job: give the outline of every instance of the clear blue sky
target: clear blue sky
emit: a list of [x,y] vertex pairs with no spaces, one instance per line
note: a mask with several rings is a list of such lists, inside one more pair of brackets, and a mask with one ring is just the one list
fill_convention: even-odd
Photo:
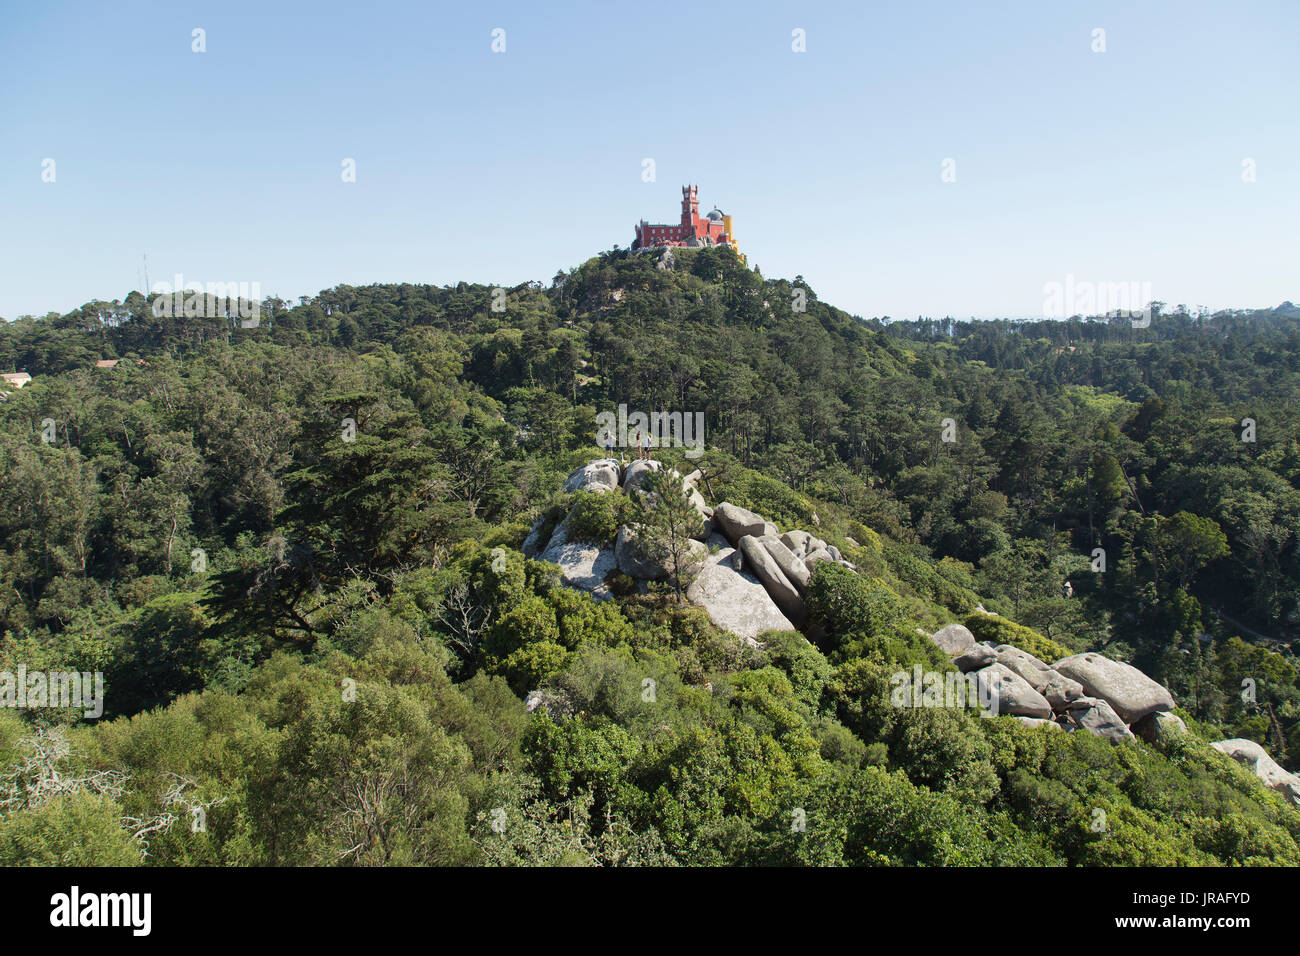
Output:
[[[1300,2],[999,2],[790,3],[368,2],[0,2],[0,317],[47,313],[138,289],[143,253],[152,279],[260,282],[263,293],[297,297],[342,283],[544,280],[615,244],[630,245],[636,220],[676,221],[683,182],[699,183],[701,204],[733,213],[739,245],[767,276],[804,275],[822,299],[867,317],[1041,315],[1046,281],[1150,282],[1154,298],[1215,308],[1268,306],[1300,297]],[[193,28],[206,29],[206,53],[191,53]],[[506,53],[491,52],[491,30],[506,30]],[[341,182],[341,162],[356,159],[357,182]],[[793,29],[806,30],[806,53],[791,52]],[[956,183],[940,181],[944,159],[956,160]],[[1257,182],[1242,183],[1244,158],[1256,161]],[[656,182],[641,181],[645,157],[656,160]],[[1093,29],[1105,29],[1106,53],[1093,53]],[[41,182],[43,159],[55,160],[55,183]]]

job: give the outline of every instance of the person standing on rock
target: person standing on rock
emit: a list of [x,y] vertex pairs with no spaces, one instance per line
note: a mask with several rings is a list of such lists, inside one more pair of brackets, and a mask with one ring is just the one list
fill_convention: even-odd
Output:
[[643,457],[647,460],[651,458],[650,450],[651,446],[650,433],[646,431],[642,440],[643,444]]

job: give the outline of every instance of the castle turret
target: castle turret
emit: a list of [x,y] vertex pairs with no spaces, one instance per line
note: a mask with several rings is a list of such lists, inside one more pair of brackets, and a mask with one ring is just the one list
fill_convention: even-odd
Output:
[[681,223],[684,229],[689,230],[693,233],[695,226],[698,221],[698,207],[697,186],[691,185],[682,187],[683,198],[682,202]]

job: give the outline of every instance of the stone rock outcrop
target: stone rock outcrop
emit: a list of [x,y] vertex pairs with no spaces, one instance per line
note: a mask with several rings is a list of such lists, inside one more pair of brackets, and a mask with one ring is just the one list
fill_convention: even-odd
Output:
[[[624,474],[622,488],[629,495],[642,490],[642,486],[647,476],[653,472],[661,471],[664,467],[662,462],[651,459],[629,462]],[[712,510],[708,508],[706,501],[694,485],[694,480],[690,475],[684,478],[674,470],[670,474],[681,480],[683,489],[691,503],[706,521],[711,518]],[[691,474],[698,475],[698,471]]]
[[587,591],[598,600],[605,600],[613,596],[605,580],[608,574],[617,569],[618,564],[614,549],[568,539],[567,519],[557,527],[539,560],[559,565],[561,569],[561,580],[565,585]]
[[624,491],[629,494],[640,490],[643,482],[650,473],[661,470],[663,466],[661,462],[651,459],[631,461],[626,467],[622,486]]
[[759,540],[790,583],[794,585],[801,596],[806,596],[810,580],[810,573],[801,558],[797,556],[785,545],[781,539],[774,536],[764,536]]
[[958,656],[971,648],[976,642],[972,632],[963,625],[959,624],[949,624],[928,637],[950,658]]
[[1169,712],[1158,711],[1148,715],[1132,725],[1130,729],[1139,737],[1149,743],[1154,743],[1187,733],[1186,725],[1180,718]]
[[594,491],[614,491],[620,486],[620,465],[615,459],[598,459],[576,469],[568,478],[564,487],[565,492],[574,492],[583,490]]
[[976,671],[976,680],[980,701],[990,700],[993,712],[997,714],[1008,714],[1050,720],[1054,714],[1047,700],[1040,694],[1023,678],[1000,663],[993,663]]
[[1079,683],[1052,671],[1051,676],[1044,687],[1038,688],[1056,711],[1064,711],[1074,701],[1081,699],[1087,695]]
[[771,598],[786,617],[797,625],[806,623],[807,614],[806,607],[798,590],[786,577],[777,562],[765,546],[762,539],[751,535],[740,538],[739,548],[744,557],[746,568],[756,576],[766,589]]
[[739,551],[731,546],[727,540],[720,534],[715,532],[705,543],[707,548],[712,552],[706,560],[706,564],[722,561],[734,570],[739,572],[744,570],[743,557]]
[[994,648],[998,661],[1028,681],[1038,692],[1046,697],[1055,710],[1063,710],[1069,702],[1088,696],[1081,684],[1059,673],[1052,667],[1029,653],[1011,645],[1002,644]]
[[828,551],[823,548],[818,548],[808,553],[803,559],[810,572],[813,570],[816,564],[824,561],[834,563]]
[[[985,698],[993,697],[997,713],[1009,715],[1027,725],[1089,731],[1117,743],[1140,737],[1152,743],[1187,731],[1182,721],[1171,713],[1174,701],[1168,690],[1132,666],[1089,651],[1049,664],[1014,646],[979,642],[964,624],[950,624],[928,636],[963,673],[974,673],[976,686]],[[807,625],[806,597],[816,565],[827,560],[854,569],[837,548],[807,530],[793,529],[783,533],[760,515],[725,501],[712,510],[694,485],[702,477],[698,470],[684,477],[672,471],[705,521],[703,530],[694,536],[687,599],[706,610],[714,624],[739,636],[746,645],[755,646],[758,634],[770,630],[788,631]],[[567,518],[544,540],[544,518],[537,519],[523,545],[524,554],[560,566],[563,584],[590,592],[598,601],[612,596],[605,578],[616,569],[635,579],[644,594],[648,581],[664,579],[669,573],[660,561],[638,552],[635,526],[623,526],[613,541],[598,545],[570,540]],[[647,476],[668,466],[654,460],[635,461],[624,468],[614,459],[597,459],[575,470],[565,482],[565,491],[642,491]],[[1248,766],[1267,784],[1300,806],[1300,777],[1282,770],[1256,743],[1232,739],[1213,745]],[[530,694],[531,707],[557,708],[563,703]]]
[[1247,767],[1267,786],[1279,793],[1294,805],[1300,805],[1300,777],[1285,770],[1272,759],[1258,743],[1246,739],[1234,738],[1210,743],[1212,747]]
[[[616,536],[614,550],[619,570],[632,577],[641,580],[659,580],[669,576],[670,570],[665,564],[651,557],[641,554],[637,547],[637,532],[628,526],[622,526]],[[691,555],[682,570],[689,573],[702,567],[707,548],[702,542],[690,540]]]
[[997,656],[991,647],[985,644],[973,644],[964,651],[952,658],[954,665],[964,673],[980,670],[996,662]]
[[999,662],[1026,680],[1039,691],[1047,682],[1046,672],[1050,670],[1049,666],[1034,656],[1012,645],[1002,644],[993,648]]
[[1069,729],[1089,731],[1095,735],[1105,737],[1113,743],[1132,741],[1135,737],[1123,720],[1105,699],[1084,697],[1069,704],[1065,713],[1065,723]]
[[706,610],[714,624],[744,638],[756,638],[759,633],[768,630],[795,630],[794,625],[782,613],[757,578],[746,572],[734,570],[733,559],[738,553],[735,549],[726,548],[706,559],[705,566],[686,591],[688,600]]
[[1174,702],[1168,690],[1131,665],[1115,661],[1096,653],[1089,652],[1068,657],[1051,665],[1058,673],[1081,684],[1088,695],[1106,701],[1126,724],[1131,724],[1154,712],[1173,710]]
[[802,557],[810,553],[809,543],[814,537],[806,531],[798,530],[792,530],[782,535],[780,540],[793,554]]
[[795,529],[780,536],[780,542],[796,557],[802,560],[810,573],[816,563],[823,561],[832,561],[853,570],[854,566],[833,546],[809,532]]
[[576,708],[566,694],[547,689],[529,691],[525,698],[524,703],[526,712],[531,713],[540,710],[555,719],[573,714]]
[[683,486],[690,501],[695,508],[708,523],[712,520],[713,513],[713,509],[708,506],[703,496],[696,487],[693,480],[689,476],[683,480]]
[[746,536],[760,537],[767,533],[776,534],[777,530],[774,525],[750,511],[727,502],[722,502],[714,508],[713,518],[715,525],[733,545],[738,546],[741,539]]

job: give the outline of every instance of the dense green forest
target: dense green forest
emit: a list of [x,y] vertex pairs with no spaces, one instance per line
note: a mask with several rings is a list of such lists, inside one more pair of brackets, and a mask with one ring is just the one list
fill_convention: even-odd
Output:
[[[544,283],[508,288],[503,312],[488,285],[338,287],[298,302],[266,301],[255,329],[223,317],[158,317],[143,295],[0,324],[0,366],[33,376],[0,402],[0,669],[103,671],[105,716],[0,709],[0,862],[185,864],[1300,864],[1300,811],[1207,744],[1228,736],[1258,740],[1283,767],[1300,769],[1300,681],[1290,643],[1300,634],[1300,321],[1292,309],[1196,315],[1158,305],[1149,328],[1109,319],[1034,323],[862,320],[820,301],[804,280],[768,280],[724,249],[679,250],[672,263],[615,249]],[[858,569],[817,568],[810,602],[815,644],[791,632],[748,646],[665,586],[597,603],[518,550],[536,520],[585,499],[561,491],[572,469],[600,456],[595,416],[618,406],[704,412],[707,450],[695,461],[670,448],[656,454],[685,472],[699,468],[711,504],[727,499],[788,529],[816,526]],[[1190,735],[1120,747],[1088,734],[1046,732],[953,709],[891,709],[888,676],[901,668],[950,666],[918,630],[969,620],[981,604],[1030,647],[1096,651],[1134,664],[1171,689]],[[526,712],[523,696],[541,688],[565,705]]]

